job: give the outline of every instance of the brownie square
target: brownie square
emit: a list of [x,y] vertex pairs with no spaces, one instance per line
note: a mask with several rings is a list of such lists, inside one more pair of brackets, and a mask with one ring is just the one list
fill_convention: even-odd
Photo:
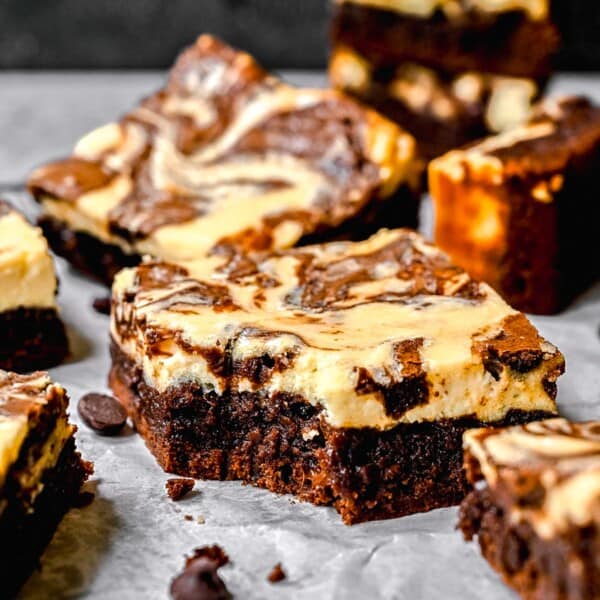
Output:
[[333,48],[329,68],[331,84],[363,100],[400,124],[416,137],[421,154],[429,159],[487,134],[506,130],[525,121],[533,100],[539,96],[551,72],[551,63],[559,42],[558,31],[551,21],[549,1],[499,3],[486,0],[453,2],[437,1],[415,3],[402,0],[341,0],[334,3],[331,32]]
[[364,242],[338,242],[264,254],[213,257],[179,266],[154,261],[119,273],[113,287],[111,385],[163,469],[183,476],[216,479],[237,479],[319,504],[333,505],[347,523],[398,516],[457,503],[468,489],[462,473],[462,433],[469,427],[525,422],[555,413],[556,380],[565,366],[561,353],[542,339],[524,316],[507,306],[489,286],[475,282],[417,234],[408,230],[382,231]]
[[468,480],[476,487],[461,504],[459,525],[468,541],[477,537],[483,555],[509,586],[513,587],[525,600],[593,600],[600,596],[600,460],[600,422],[571,423],[564,419],[551,420],[498,430],[482,429],[465,433],[465,466]]
[[59,316],[56,302],[57,282],[53,262],[48,249],[48,245],[40,230],[27,222],[25,218],[8,204],[0,200],[0,286],[2,290],[0,297],[0,368],[24,372],[53,366],[60,363],[68,353],[68,342],[64,326]]
[[211,254],[284,248],[317,240],[364,237],[381,227],[416,226],[422,166],[415,156],[413,138],[394,124],[337,91],[293,88],[262,69],[249,55],[208,36],[201,36],[175,63],[165,87],[144,100],[119,122],[106,125],[81,138],[70,158],[40,167],[31,174],[28,187],[44,208],[40,222],[54,250],[82,270],[109,284],[118,269],[138,263],[142,254],[166,260],[187,260]]
[[92,464],[82,460],[76,449],[74,434],[77,428],[69,423],[67,414],[68,398],[64,389],[51,381],[46,373],[36,372],[29,375],[20,375],[0,370],[0,508],[0,561],[2,565],[2,597],[13,598],[39,562],[40,557],[63,517],[78,497],[81,486],[93,470]]
[[539,105],[526,125],[440,157],[429,165],[429,183],[435,209],[435,242],[473,276],[489,283],[515,308],[531,313],[552,314],[563,309],[600,274],[597,262],[584,259],[595,254],[600,228],[600,206],[597,201],[600,191],[597,173],[600,168],[600,110],[584,98],[565,98],[556,100],[550,99]]

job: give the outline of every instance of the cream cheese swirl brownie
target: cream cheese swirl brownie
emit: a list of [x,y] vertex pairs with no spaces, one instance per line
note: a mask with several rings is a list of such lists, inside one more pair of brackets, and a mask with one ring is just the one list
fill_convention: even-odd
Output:
[[68,422],[67,410],[68,400],[65,390],[52,382],[46,373],[38,372],[28,375],[19,375],[0,370],[0,562],[2,566],[2,597],[13,597],[34,568],[59,523],[78,495],[82,484],[93,470],[91,464],[82,460],[75,447],[74,435],[76,427]]
[[430,158],[491,132],[504,131],[526,120],[533,99],[541,92],[551,71],[551,59],[558,46],[558,32],[551,19],[550,0],[339,0],[334,3],[332,27],[333,50],[329,68],[332,84],[362,99],[402,125],[416,137],[421,153]]
[[48,250],[48,245],[40,230],[32,225],[8,204],[0,200],[0,307],[0,325],[2,332],[0,339],[0,368],[21,371],[30,371],[55,365],[61,362],[68,352],[68,342],[63,324],[59,317],[56,300],[57,284],[53,262]]
[[110,283],[118,268],[135,264],[144,253],[169,261],[186,260],[234,249],[257,250],[284,248],[313,239],[364,237],[382,226],[416,225],[418,202],[416,192],[421,170],[414,156],[414,140],[395,125],[335,91],[293,88],[265,72],[248,54],[238,51],[209,36],[202,36],[178,58],[165,88],[146,99],[118,123],[106,125],[78,141],[72,157],[40,168],[32,174],[28,185],[45,210],[42,225],[54,249],[82,269]]
[[467,540],[477,535],[483,555],[502,576],[506,583],[518,591],[523,598],[530,600],[544,600],[551,598],[562,600],[596,600],[600,595],[600,437],[600,422],[571,423],[564,419],[550,420],[498,430],[480,429],[465,433],[465,465],[468,479],[477,487],[464,501],[461,507],[460,526]]
[[473,276],[490,284],[514,307],[527,312],[549,314],[562,310],[581,292],[598,278],[600,271],[597,261],[581,260],[595,254],[600,230],[600,182],[597,175],[600,168],[600,108],[581,96],[545,100],[536,107],[527,123],[522,126],[448,153],[433,161],[429,168],[429,184],[435,208],[435,242]]
[[556,380],[563,370],[563,357],[554,346],[544,341],[523,315],[512,309],[487,285],[475,282],[417,234],[408,230],[383,230],[364,242],[339,242],[249,256],[217,256],[179,266],[154,261],[120,272],[113,285],[111,385],[128,409],[138,429],[165,470],[187,476],[222,479],[240,479],[279,492],[289,492],[319,504],[334,504],[347,523],[396,516],[459,502],[467,487],[462,475],[462,433],[467,427],[523,422],[555,413]]

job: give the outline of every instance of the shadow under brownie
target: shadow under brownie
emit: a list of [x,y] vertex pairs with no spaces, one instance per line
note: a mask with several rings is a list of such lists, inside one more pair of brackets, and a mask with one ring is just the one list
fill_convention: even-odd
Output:
[[470,427],[526,422],[555,413],[556,380],[563,369],[563,358],[555,348],[543,340],[523,315],[509,308],[486,284],[477,284],[413,231],[384,231],[361,243],[340,242],[260,255],[212,258],[180,266],[151,262],[119,273],[113,287],[111,387],[130,414],[149,447],[165,470],[185,476],[219,479],[238,479],[320,504],[333,504],[347,523],[397,516],[457,503],[468,489],[462,473],[462,432]]

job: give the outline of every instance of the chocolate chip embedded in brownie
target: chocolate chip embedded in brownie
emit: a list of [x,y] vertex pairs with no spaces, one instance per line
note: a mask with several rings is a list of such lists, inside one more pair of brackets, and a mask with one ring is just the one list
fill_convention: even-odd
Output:
[[543,600],[550,598],[577,600],[594,600],[600,592],[600,569],[597,558],[600,554],[600,422],[571,423],[564,419],[552,419],[522,426],[496,430],[487,429],[470,431],[465,434],[465,467],[468,479],[475,487],[461,505],[459,525],[467,540],[477,537],[484,556],[505,581],[527,600]]
[[301,89],[289,86],[263,70],[248,54],[232,48],[210,36],[202,36],[181,54],[170,74],[166,87],[144,100],[118,123],[108,124],[80,139],[71,158],[38,168],[29,179],[29,189],[43,205],[42,223],[55,250],[81,269],[110,284],[118,267],[134,265],[146,253],[165,260],[184,260],[235,249],[256,250],[283,248],[317,239],[364,237],[383,226],[416,226],[422,164],[415,158],[413,138],[393,123],[334,90]]
[[430,190],[435,204],[435,242],[473,276],[492,284],[514,308],[528,312],[546,314],[558,312],[600,274],[597,262],[584,259],[594,254],[600,230],[600,184],[597,173],[600,168],[600,110],[584,98],[565,98],[556,100],[550,99],[540,104],[526,125],[440,157],[431,163],[429,171]]
[[218,256],[177,266],[153,262],[119,273],[113,287],[111,384],[116,396],[125,404],[139,431],[165,470],[187,477],[242,480],[277,492],[292,493],[318,504],[333,504],[347,522],[397,516],[458,502],[467,488],[462,473],[462,431],[482,423],[501,424],[537,419],[555,413],[556,380],[563,368],[563,358],[556,348],[544,341],[523,315],[508,307],[488,285],[476,283],[414,231],[383,231],[361,243],[340,242],[256,255]]

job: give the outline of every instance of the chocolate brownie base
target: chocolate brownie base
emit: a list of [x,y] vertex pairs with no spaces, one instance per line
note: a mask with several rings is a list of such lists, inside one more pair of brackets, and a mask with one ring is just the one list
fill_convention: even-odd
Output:
[[429,19],[416,18],[389,11],[345,3],[335,8],[331,35],[335,43],[344,44],[356,50],[375,64],[385,62],[394,64],[411,61],[436,69],[458,73],[468,71],[495,73],[513,77],[542,78],[547,77],[551,70],[551,59],[558,49],[559,37],[556,27],[548,20],[532,21],[523,12],[515,11],[486,15],[473,11],[458,19],[447,19],[439,12]]
[[[161,466],[167,471],[183,476],[219,480],[239,480],[280,493],[290,493],[318,505],[333,505],[347,524],[401,516],[458,503],[469,489],[462,468],[462,434],[465,429],[482,426],[482,422],[470,417],[426,423],[403,424],[386,431],[371,429],[340,429],[329,426],[321,417],[320,409],[309,404],[301,397],[282,393],[267,400],[254,393],[227,393],[222,396],[204,390],[198,385],[186,382],[161,394],[145,383],[141,371],[113,342],[111,346],[112,364],[110,383],[114,393],[126,407],[138,430]],[[499,426],[526,422],[546,417],[548,413],[511,410],[504,420],[490,424]]]
[[459,527],[468,541],[476,535],[483,555],[509,586],[513,587],[525,600],[592,600],[598,598],[600,591],[600,571],[597,567],[597,558],[600,554],[600,532],[593,526],[580,529],[575,527],[565,535],[549,539],[542,539],[528,523],[511,521],[507,513],[493,498],[488,488],[472,491],[461,504]]
[[105,284],[110,286],[116,273],[123,268],[137,265],[141,261],[141,257],[137,254],[130,255],[125,253],[118,246],[104,243],[98,239],[83,232],[79,232],[69,229],[66,224],[51,217],[43,215],[37,220],[54,253],[68,260],[76,269]]
[[[65,223],[47,215],[42,215],[38,220],[38,224],[42,229],[53,251],[67,260],[78,270],[110,287],[117,272],[123,268],[137,265],[142,260],[139,254],[126,254],[119,246],[107,244],[88,234],[70,229]],[[414,186],[403,186],[390,198],[369,203],[365,208],[353,218],[346,221],[339,227],[334,229],[323,228],[305,236],[299,241],[299,245],[303,245],[336,240],[361,240],[382,228],[410,227],[417,228],[420,202],[420,195],[417,190],[421,182],[414,182]]]
[[64,326],[55,309],[51,308],[20,308],[0,313],[0,328],[2,332],[0,339],[0,369],[18,372],[28,372],[48,368],[61,363],[68,353],[68,341]]
[[3,569],[2,588],[2,597],[11,597],[15,595],[37,565],[40,557],[53,535],[63,517],[76,500],[81,486],[92,470],[91,465],[82,460],[80,454],[76,451],[74,439],[70,439],[64,448],[56,466],[44,475],[44,489],[37,497],[32,511],[25,510],[18,498],[8,495],[4,499],[6,503],[0,517],[0,563]]

